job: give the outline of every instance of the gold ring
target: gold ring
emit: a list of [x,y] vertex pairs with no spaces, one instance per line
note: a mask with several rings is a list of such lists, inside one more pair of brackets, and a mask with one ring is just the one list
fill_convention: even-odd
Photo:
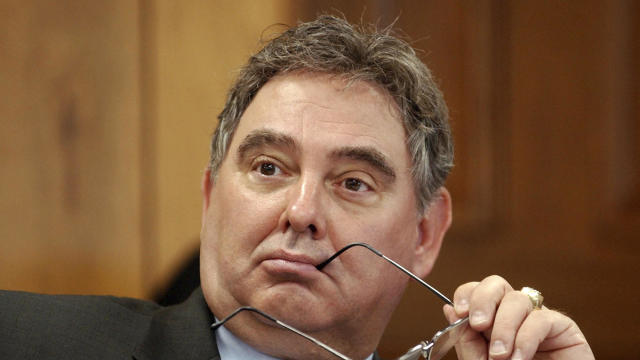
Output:
[[530,287],[523,287],[520,291],[524,294],[528,296],[533,306],[533,309],[538,309],[538,310],[542,308],[544,297],[543,297],[541,292],[537,290]]

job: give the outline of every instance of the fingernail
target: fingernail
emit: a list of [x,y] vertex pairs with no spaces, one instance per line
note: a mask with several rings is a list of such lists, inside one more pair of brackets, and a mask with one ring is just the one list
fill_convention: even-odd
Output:
[[506,353],[506,349],[505,345],[502,341],[498,340],[496,340],[491,344],[490,351],[491,355],[501,355],[505,353]]
[[466,299],[459,299],[455,304],[455,310],[458,314],[467,312],[469,307],[468,300]]
[[523,359],[522,354],[520,350],[521,349],[516,349],[513,354],[511,358],[511,360],[521,360]]
[[479,311],[475,311],[471,316],[470,318],[470,322],[474,325],[478,325],[483,323],[487,321],[487,317],[486,316],[483,312]]

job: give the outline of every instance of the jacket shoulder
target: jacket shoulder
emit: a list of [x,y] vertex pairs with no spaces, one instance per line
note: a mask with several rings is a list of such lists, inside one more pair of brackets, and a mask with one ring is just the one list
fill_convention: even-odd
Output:
[[130,354],[135,346],[143,336],[149,325],[152,315],[161,307],[148,301],[107,296],[46,295],[12,291],[0,291],[0,359],[41,359],[66,357],[71,358],[121,358],[124,353]]

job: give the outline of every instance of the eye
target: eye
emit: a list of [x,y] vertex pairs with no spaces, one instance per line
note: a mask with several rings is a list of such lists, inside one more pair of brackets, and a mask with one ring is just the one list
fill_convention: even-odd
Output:
[[348,178],[344,180],[343,179],[342,185],[348,190],[356,192],[362,192],[371,190],[371,188],[365,183],[359,179],[355,178]]
[[264,162],[260,164],[259,164],[257,168],[260,174],[266,176],[271,176],[278,175],[283,172],[282,171],[278,166],[270,162]]

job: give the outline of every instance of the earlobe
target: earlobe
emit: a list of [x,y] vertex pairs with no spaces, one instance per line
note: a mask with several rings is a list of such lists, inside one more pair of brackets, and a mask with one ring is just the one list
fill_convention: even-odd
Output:
[[451,202],[451,196],[446,188],[441,187],[434,195],[428,207],[424,212],[421,218],[418,231],[419,237],[415,250],[414,262],[412,271],[421,278],[426,277],[431,271],[439,253],[444,237],[451,223],[452,216],[451,211],[452,207]]

